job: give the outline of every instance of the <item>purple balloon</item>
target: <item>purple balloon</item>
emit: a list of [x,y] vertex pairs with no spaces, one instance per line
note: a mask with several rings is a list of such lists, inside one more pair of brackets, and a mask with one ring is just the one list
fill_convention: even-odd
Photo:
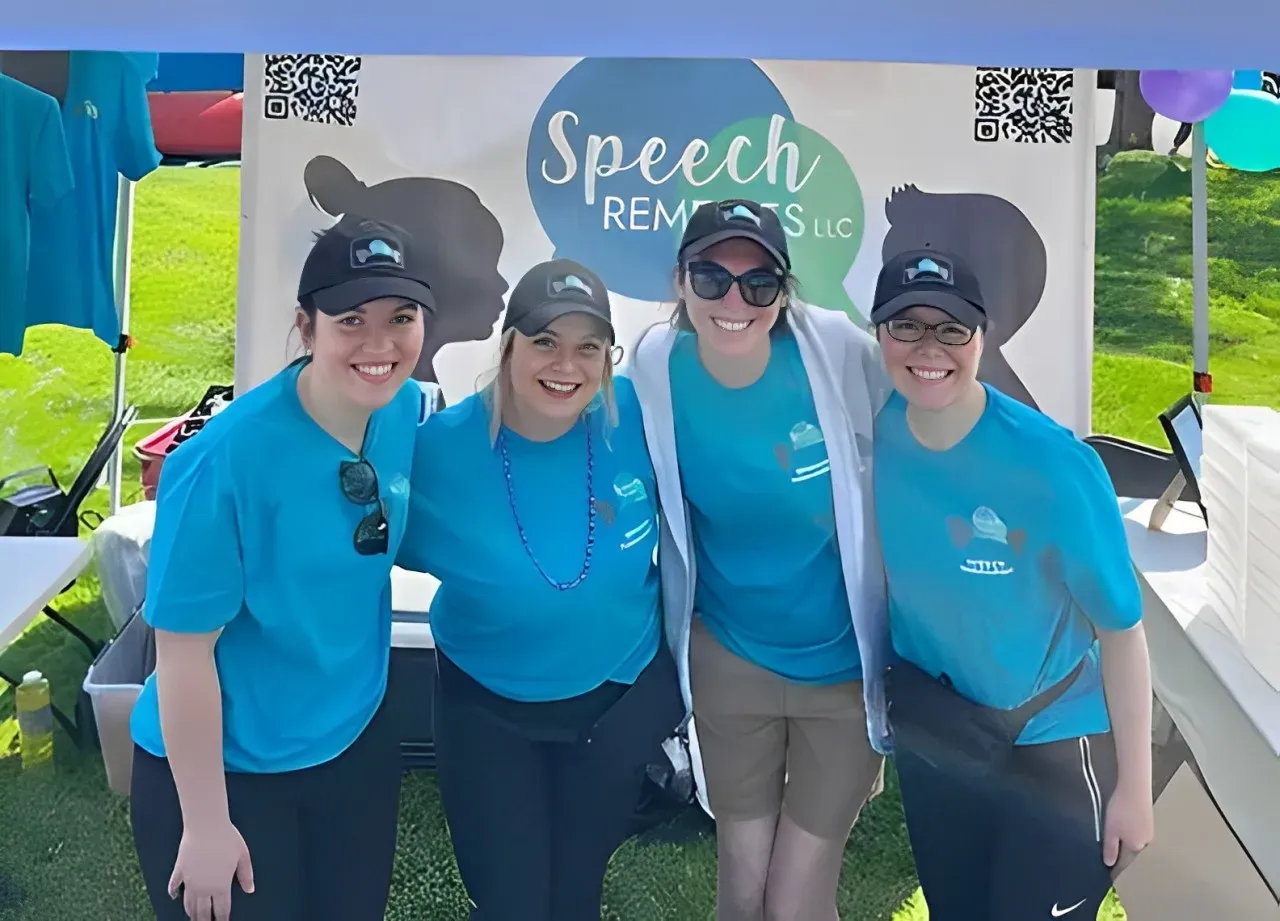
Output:
[[1232,90],[1234,73],[1230,70],[1195,71],[1173,70],[1141,71],[1140,86],[1143,97],[1155,112],[1179,122],[1192,123],[1204,120],[1224,104]]

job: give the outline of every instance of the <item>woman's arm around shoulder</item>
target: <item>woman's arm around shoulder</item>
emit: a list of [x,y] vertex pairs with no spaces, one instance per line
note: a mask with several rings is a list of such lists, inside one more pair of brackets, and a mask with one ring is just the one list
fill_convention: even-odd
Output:
[[472,415],[483,410],[481,396],[475,395],[447,408],[442,406],[442,397],[424,392],[426,398],[440,401],[424,405],[417,425],[410,479],[410,491],[405,533],[395,560],[396,566],[416,572],[430,572],[433,544],[437,529],[433,523],[435,504],[432,500],[433,492],[440,488],[442,474],[448,464],[458,463],[457,439],[468,437],[472,424],[484,425],[483,420],[476,421]]
[[806,305],[804,309],[838,363],[837,371],[845,394],[866,392],[870,411],[873,417],[882,409],[893,389],[881,355],[880,347],[873,335],[842,311],[833,310]]
[[669,374],[669,360],[671,345],[678,333],[667,321],[650,325],[637,338],[635,342],[625,353],[622,363],[617,367],[618,378],[627,377],[642,400],[660,386],[663,377]]

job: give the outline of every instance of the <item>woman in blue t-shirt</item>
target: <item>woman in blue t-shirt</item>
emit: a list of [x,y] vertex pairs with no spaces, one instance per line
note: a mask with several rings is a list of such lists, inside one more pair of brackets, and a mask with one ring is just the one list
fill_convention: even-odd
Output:
[[681,296],[671,325],[651,328],[636,349],[633,376],[642,399],[664,514],[662,573],[668,634],[681,669],[707,800],[717,822],[719,920],[832,919],[845,845],[857,816],[879,783],[884,722],[881,678],[887,641],[881,566],[870,516],[870,444],[874,414],[889,389],[872,339],[841,312],[804,307],[794,299],[787,237],[775,212],[755,202],[735,200],[704,204],[690,217],[681,242],[675,274]]
[[932,921],[1015,921],[1054,917],[1093,921],[1110,888],[1113,870],[1152,838],[1151,685],[1139,587],[1130,562],[1124,526],[1107,472],[1093,449],[1037,411],[976,380],[987,321],[979,284],[969,267],[954,255],[924,250],[903,253],[884,264],[871,313],[896,391],[876,420],[875,497],[889,592],[891,636],[900,661],[889,669],[888,691],[895,757],[917,869]]
[[166,459],[160,480],[143,617],[155,630],[157,664],[133,712],[132,824],[147,890],[159,921],[278,921],[307,918],[378,921],[384,917],[396,840],[400,765],[398,740],[382,709],[391,646],[390,571],[402,539],[421,390],[408,378],[416,363],[433,298],[411,240],[394,228],[350,216],[317,237],[300,276],[297,325],[309,355],[234,401]]
[[479,921],[599,921],[604,874],[611,855],[630,833],[646,766],[663,759],[662,742],[673,733],[682,715],[673,662],[662,642],[656,550],[659,524],[653,477],[636,397],[629,381],[613,377],[614,334],[607,290],[598,276],[574,262],[558,260],[534,266],[513,289],[505,315],[497,379],[484,391],[430,416],[418,435],[407,533],[398,560],[405,568],[432,573],[440,581],[429,615],[437,652],[434,730],[440,791],[458,865]]

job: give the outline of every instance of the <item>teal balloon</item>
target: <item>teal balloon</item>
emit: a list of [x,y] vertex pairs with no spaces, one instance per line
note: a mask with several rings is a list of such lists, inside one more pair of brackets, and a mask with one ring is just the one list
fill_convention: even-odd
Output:
[[1243,171],[1262,172],[1280,168],[1280,100],[1264,91],[1233,89],[1225,103],[1204,122],[1205,139],[1208,146],[1221,161],[1229,166]]
[[1233,84],[1233,88],[1237,89],[1252,90],[1262,90],[1263,78],[1262,71],[1258,70],[1238,70],[1234,71]]

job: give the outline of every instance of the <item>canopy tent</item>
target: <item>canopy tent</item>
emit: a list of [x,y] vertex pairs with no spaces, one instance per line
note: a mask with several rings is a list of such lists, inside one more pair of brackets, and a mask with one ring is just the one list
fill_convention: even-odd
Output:
[[[921,0],[908,10],[891,0],[852,4],[837,0],[796,0],[780,17],[777,5],[760,0],[709,0],[699,6],[696,20],[679,0],[601,6],[581,0],[557,0],[549,6],[533,7],[488,0],[460,5],[399,6],[391,29],[383,15],[352,16],[349,8],[324,0],[279,0],[265,5],[252,0],[230,0],[214,5],[178,5],[159,0],[117,0],[109,5],[83,0],[52,0],[7,11],[0,45],[16,50],[68,48],[204,53],[274,52],[454,55],[671,56],[964,64],[983,66],[1155,69],[1264,68],[1275,62],[1272,30],[1254,26],[1266,22],[1268,8],[1259,0],[1224,0],[1212,5],[1193,0],[1078,0],[1070,5],[1028,4],[1020,0]],[[1207,382],[1207,249],[1205,245],[1203,143],[1200,137],[1195,160],[1195,349],[1197,380]]]
[[798,0],[783,7],[769,0],[705,0],[694,8],[682,0],[603,4],[582,0],[555,0],[539,5],[490,0],[456,4],[402,4],[353,12],[351,5],[330,0],[223,0],[219,3],[180,4],[165,0],[48,0],[40,4],[8,4],[0,32],[0,46],[21,49],[75,48],[117,50],[232,52],[253,51],[318,53],[605,56],[679,56],[1093,68],[1264,68],[1274,63],[1276,41],[1270,25],[1271,7],[1260,0],[1078,0],[1065,4],[1002,0],[919,0],[908,7],[895,0]]

